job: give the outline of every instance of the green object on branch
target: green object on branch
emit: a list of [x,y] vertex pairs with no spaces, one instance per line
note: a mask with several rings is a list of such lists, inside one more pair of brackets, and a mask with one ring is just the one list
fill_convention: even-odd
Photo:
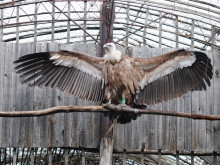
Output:
[[122,104],[125,104],[126,100],[124,97],[122,100]]

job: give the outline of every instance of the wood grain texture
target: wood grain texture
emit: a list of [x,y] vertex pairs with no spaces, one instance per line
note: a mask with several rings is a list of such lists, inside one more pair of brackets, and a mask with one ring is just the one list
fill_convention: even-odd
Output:
[[[118,124],[116,127],[116,136],[114,148],[120,150],[127,149],[141,149],[143,144],[145,145],[145,150],[165,150],[176,153],[176,149],[181,152],[196,151],[209,152],[216,151],[220,151],[220,121],[205,121],[171,117],[159,116],[144,114],[136,120],[126,125]],[[26,118],[28,117],[16,118],[0,118],[0,141],[1,147],[8,147],[12,146],[21,147],[48,147],[52,146],[61,147],[74,147],[97,148],[99,143],[100,113],[85,113],[75,112],[77,113],[53,114],[54,115]],[[30,87],[26,84],[21,84],[19,78],[14,72],[12,61],[21,56],[33,52],[33,44],[21,44],[16,48],[16,44],[0,43],[1,50],[0,55],[1,59],[0,74],[0,111],[36,110],[48,108],[60,105],[95,105],[76,98],[66,93],[61,92],[55,89],[46,88]],[[214,77],[211,81],[211,87],[207,88],[207,92],[195,92],[173,100],[168,103],[159,104],[154,106],[148,106],[149,109],[176,110],[177,112],[194,113],[210,115],[219,115],[219,99],[220,95],[219,80],[219,75],[217,71],[220,71],[220,67],[219,51],[207,51],[208,56],[213,59],[214,71]],[[68,45],[55,43],[51,44],[44,43],[40,43],[36,45],[36,52],[63,49],[66,50],[79,50],[94,55],[99,55],[99,45],[82,45],[78,43]],[[172,50],[152,49],[145,47],[133,47],[132,54],[139,57],[149,57],[156,56]],[[124,47],[119,49],[125,51]]]

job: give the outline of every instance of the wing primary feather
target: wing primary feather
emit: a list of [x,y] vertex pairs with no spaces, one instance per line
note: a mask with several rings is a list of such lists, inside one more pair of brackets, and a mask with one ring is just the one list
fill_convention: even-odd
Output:
[[77,97],[78,95],[79,99],[82,92],[83,88],[85,84],[85,73],[82,73],[81,79],[79,81],[78,90],[76,94]]
[[67,69],[66,67],[62,67],[61,69],[54,79],[53,83],[52,81],[51,84],[52,89],[53,87],[57,87],[60,80],[61,80]]
[[70,81],[70,79],[73,74],[70,73],[73,73],[75,69],[73,68],[68,68],[63,78],[63,80],[62,78],[59,84],[58,89],[63,90],[61,91],[65,91],[66,87],[66,86]]
[[50,71],[42,75],[40,79],[39,78],[39,82],[38,79],[34,84],[37,82],[39,83],[36,85],[42,86],[43,83],[47,80],[50,75],[54,74],[55,71],[56,73],[57,68],[55,67],[53,67]]
[[48,61],[40,61],[36,63],[31,64],[33,65],[28,65],[28,66],[21,68],[23,69],[17,70],[16,69],[16,73],[21,73],[32,69],[39,66],[46,65],[44,64],[48,63]]
[[171,74],[168,75],[169,87],[169,91],[168,89],[169,93],[169,99],[173,99],[173,88],[174,88],[173,84],[173,80]]
[[36,67],[31,70],[30,70],[26,72],[19,76],[22,78],[23,78],[32,74],[36,73],[37,71],[41,71],[43,67],[41,66],[37,67]]
[[63,71],[56,81],[52,86],[53,87],[57,87],[59,90],[60,85],[64,78],[67,73],[67,71],[70,69],[66,67],[65,66]]
[[82,92],[81,97],[81,98],[85,99],[86,97],[86,93],[88,93],[89,83],[90,78],[91,79],[89,75],[86,75],[85,80],[85,85]]
[[156,99],[155,91],[156,93],[155,89],[156,85],[155,87],[155,82],[153,82],[152,85],[152,103],[154,106],[155,102],[155,97]]
[[69,93],[73,94],[74,93],[76,89],[75,88],[77,84],[78,80],[81,75],[81,72],[77,69],[76,68],[77,73],[75,75],[73,80],[72,81],[72,82],[68,88],[69,89]]
[[201,76],[197,71],[195,68],[195,67],[190,68],[192,69],[192,71],[194,74],[196,78],[204,90],[206,90],[206,85],[203,80],[203,76],[202,78]]
[[[34,84],[37,84],[35,83],[36,81],[39,82],[42,77],[43,73],[44,74],[50,71],[50,70],[54,67],[49,64],[48,67],[43,67],[46,69],[44,69],[39,72],[34,74],[28,78],[23,81],[22,83],[26,83],[31,81],[36,78],[39,77],[39,78],[30,86],[36,86]],[[38,76],[42,76],[40,77]]]
[[92,94],[94,87],[94,85],[95,81],[93,77],[92,76],[92,81],[89,92],[87,99],[89,101],[91,101]]
[[46,53],[42,52],[44,53],[38,53],[26,55],[19,58],[18,60],[14,61],[14,63],[18,63],[30,60],[40,58],[48,58],[49,56],[49,52],[44,52]]
[[207,72],[202,72],[197,66],[196,64],[194,67],[194,68],[201,77],[205,80],[209,87],[211,84],[209,78],[206,73]]
[[95,89],[93,95],[92,101],[95,102],[96,102],[96,100],[98,92],[98,81],[95,81]]
[[46,60],[43,58],[39,59],[33,59],[26,62],[22,63],[14,68],[16,70],[21,69],[21,68],[30,66],[35,64],[36,63],[40,63],[46,61],[50,62],[46,59]]
[[37,72],[28,78],[23,81],[22,82],[22,83],[26,83],[31,81],[36,78],[49,71],[50,71],[50,70],[53,66],[52,67],[50,63],[47,63],[49,64],[44,65],[42,70],[41,70],[38,72]]
[[80,71],[79,71],[78,76],[76,78],[71,91],[71,94],[75,95],[76,94],[78,90],[78,86],[79,80],[80,80],[82,76],[82,72]]
[[79,93],[81,89],[82,82],[83,76],[84,78],[84,73],[80,71],[80,74],[77,80],[76,81],[75,89],[73,93],[73,95],[78,96]]
[[52,81],[54,77],[58,74],[61,69],[61,67],[55,67],[55,70],[52,74],[48,75],[47,79],[41,84],[44,86],[49,86],[51,81]]

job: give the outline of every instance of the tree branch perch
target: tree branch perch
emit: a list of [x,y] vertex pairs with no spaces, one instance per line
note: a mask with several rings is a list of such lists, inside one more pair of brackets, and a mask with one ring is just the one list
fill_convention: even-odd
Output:
[[182,117],[194,119],[203,120],[220,120],[220,115],[212,115],[196,114],[190,113],[192,114],[187,113],[172,111],[159,110],[145,109],[137,109],[126,106],[115,105],[109,104],[110,105],[102,106],[60,106],[46,109],[42,110],[28,111],[0,111],[0,117],[26,117],[43,116],[58,113],[80,112],[108,112],[113,111],[134,113],[143,114],[149,114],[158,115],[169,116]]

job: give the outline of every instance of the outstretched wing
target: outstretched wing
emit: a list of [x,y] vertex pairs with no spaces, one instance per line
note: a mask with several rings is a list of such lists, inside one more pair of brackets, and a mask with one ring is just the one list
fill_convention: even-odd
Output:
[[15,67],[17,73],[21,73],[20,77],[24,79],[23,83],[32,82],[31,86],[46,86],[55,87],[63,91],[67,92],[80,98],[95,102],[101,102],[103,99],[105,90],[104,81],[102,70],[104,62],[104,58],[93,57],[79,52],[69,51],[61,51],[57,52],[45,52],[26,55],[21,57],[13,63],[19,63],[19,65]]
[[136,92],[135,97],[135,103],[138,104],[147,104],[145,105],[155,104],[170,100],[181,96],[186,93],[190,91],[206,90],[206,85],[210,86],[210,80],[213,75],[211,62],[207,55],[201,52],[196,52],[190,51],[180,50],[176,51],[160,56],[151,58],[141,59],[134,59],[134,65],[138,66],[144,70],[144,75],[141,80],[139,84],[141,88],[140,90]]

